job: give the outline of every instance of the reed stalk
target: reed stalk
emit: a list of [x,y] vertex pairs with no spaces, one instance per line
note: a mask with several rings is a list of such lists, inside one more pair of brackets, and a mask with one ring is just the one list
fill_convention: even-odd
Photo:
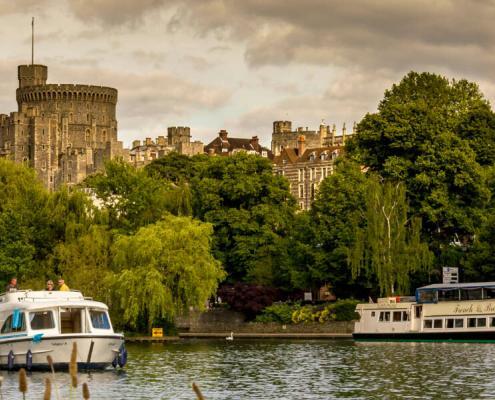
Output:
[[51,400],[51,383],[50,378],[46,378],[45,381],[45,388],[43,400]]
[[19,389],[20,391],[23,395],[23,400],[27,399],[26,398],[26,393],[28,389],[27,378],[26,374],[26,370],[23,368],[22,367],[19,371]]
[[58,387],[56,381],[54,366],[53,360],[51,356],[49,355],[47,355],[47,361],[51,369],[52,377],[55,390],[56,399],[59,400],[60,400],[58,389]]
[[2,388],[3,382],[3,378],[4,377],[0,376],[0,400],[3,400],[3,393]]
[[90,398],[90,393],[89,388],[87,382],[83,383],[82,387],[83,399],[85,400],[89,400]]
[[195,383],[193,381],[192,386],[192,387],[196,395],[198,400],[205,400],[205,399],[200,390],[199,386]]
[[70,363],[69,366],[69,370],[71,378],[71,385],[73,389],[77,388],[78,380],[77,375],[78,371],[77,362],[77,343],[73,341],[73,346],[72,350]]

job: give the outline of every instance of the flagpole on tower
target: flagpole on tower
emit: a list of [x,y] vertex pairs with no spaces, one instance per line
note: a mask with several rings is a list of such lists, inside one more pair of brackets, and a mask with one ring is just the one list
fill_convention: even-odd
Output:
[[32,17],[32,60],[31,65],[34,65],[34,17]]

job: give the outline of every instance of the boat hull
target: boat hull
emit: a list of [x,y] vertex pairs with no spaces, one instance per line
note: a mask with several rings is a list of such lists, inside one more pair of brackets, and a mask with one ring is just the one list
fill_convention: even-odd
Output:
[[476,332],[470,331],[465,332],[415,332],[393,333],[354,333],[352,338],[356,341],[363,342],[456,342],[467,343],[471,342],[482,343],[495,343],[495,331],[480,331]]
[[[111,365],[117,357],[124,342],[123,336],[115,334],[103,335],[79,335],[62,335],[41,337],[41,340],[37,340],[33,341],[33,337],[23,336],[17,336],[5,339],[0,341],[0,369],[9,369],[9,353],[13,353],[14,358],[10,365],[14,368],[45,369],[49,368],[47,356],[51,356],[55,369],[67,369],[70,362],[73,347],[73,343],[77,343],[77,360],[78,366],[82,369],[102,369]],[[27,354],[30,350],[32,357],[32,362],[29,362]]]

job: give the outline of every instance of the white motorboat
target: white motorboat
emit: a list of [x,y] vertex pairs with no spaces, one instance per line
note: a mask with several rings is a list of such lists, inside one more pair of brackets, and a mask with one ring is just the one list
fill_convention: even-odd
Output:
[[37,368],[49,368],[47,356],[50,356],[55,368],[67,368],[73,347],[73,343],[77,343],[77,360],[79,368],[101,369],[110,365],[123,367],[127,360],[127,352],[125,348],[123,335],[114,332],[108,313],[108,307],[104,304],[85,297],[78,291],[41,291],[19,290],[0,294],[0,368],[5,369],[25,368],[29,370]]
[[466,342],[495,342],[495,282],[478,283],[434,284],[418,288],[414,297],[391,297],[378,299],[378,302],[358,304],[355,311],[361,316],[355,324],[353,336],[356,341],[443,341]]

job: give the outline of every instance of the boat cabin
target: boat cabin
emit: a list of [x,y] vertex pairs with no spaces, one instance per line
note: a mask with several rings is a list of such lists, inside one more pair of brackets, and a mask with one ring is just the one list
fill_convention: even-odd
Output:
[[451,301],[457,301],[486,300],[495,299],[495,282],[485,282],[483,283],[468,283],[446,284],[433,284],[416,289],[416,299],[417,303],[435,303]]
[[0,339],[9,336],[22,334],[64,335],[106,333],[113,332],[107,306],[101,303],[85,297],[78,291],[63,292],[59,291],[14,291],[0,295]]

